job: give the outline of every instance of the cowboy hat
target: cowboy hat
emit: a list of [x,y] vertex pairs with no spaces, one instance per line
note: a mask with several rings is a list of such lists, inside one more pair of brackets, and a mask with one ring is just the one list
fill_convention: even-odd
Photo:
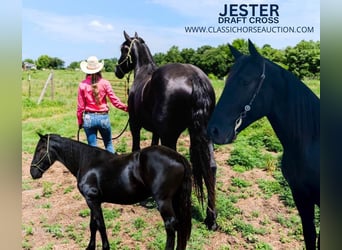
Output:
[[99,62],[97,57],[95,56],[90,56],[86,61],[82,61],[80,64],[80,67],[83,72],[87,74],[94,74],[102,70],[102,69],[104,65],[104,61],[100,62]]

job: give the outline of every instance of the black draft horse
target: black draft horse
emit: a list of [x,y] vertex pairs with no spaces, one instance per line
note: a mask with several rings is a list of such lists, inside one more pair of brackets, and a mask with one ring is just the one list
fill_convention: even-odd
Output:
[[206,136],[207,124],[215,106],[215,92],[208,77],[197,67],[193,65],[176,63],[168,64],[158,68],[154,62],[150,51],[143,39],[136,34],[132,38],[124,31],[125,40],[121,46],[121,55],[115,70],[115,75],[121,79],[125,74],[134,70],[134,81],[129,93],[128,103],[129,111],[129,124],[133,139],[132,151],[140,150],[140,129],[144,128],[152,133],[152,145],[158,145],[160,138],[161,144],[176,150],[177,141],[181,133],[188,128],[190,136],[190,160],[192,164],[196,194],[203,205],[203,178],[208,192],[208,205],[205,223],[209,229],[216,230],[215,185],[216,164],[214,159],[213,146]]
[[267,117],[283,147],[283,154],[281,164],[281,170],[289,185],[302,222],[305,244],[307,249],[316,249],[316,231],[314,223],[314,204],[320,206],[320,100],[310,89],[290,72],[261,56],[249,40],[249,49],[250,55],[244,55],[230,45],[230,49],[236,61],[230,71],[225,87],[212,116],[209,122],[207,132],[214,143],[221,144],[232,143],[239,132],[263,116]]
[[35,179],[42,177],[43,173],[56,161],[62,162],[76,178],[79,191],[84,197],[91,211],[90,222],[91,237],[87,249],[96,249],[96,233],[98,229],[102,239],[102,249],[110,249],[101,207],[101,203],[106,202],[118,204],[133,204],[152,196],[157,203],[159,211],[163,219],[167,235],[166,249],[174,249],[175,241],[175,235],[177,231],[177,249],[186,249],[186,245],[191,233],[191,191],[192,187],[191,172],[191,167],[186,158],[173,150],[162,146],[153,146],[128,154],[116,156],[105,150],[57,135],[50,134],[46,135],[40,135],[40,139],[36,147],[30,169],[31,177]]

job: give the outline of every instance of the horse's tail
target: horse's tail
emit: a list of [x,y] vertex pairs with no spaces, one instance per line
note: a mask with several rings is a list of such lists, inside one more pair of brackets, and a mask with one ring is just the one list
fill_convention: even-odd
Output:
[[191,209],[191,201],[192,183],[191,166],[190,164],[183,155],[182,158],[184,169],[184,177],[183,182],[181,188],[177,192],[176,196],[173,200],[173,206],[178,220],[177,231],[177,249],[186,249],[187,241],[189,240],[191,233],[192,222],[191,221],[192,216]]
[[209,146],[209,140],[206,135],[207,124],[215,106],[215,94],[208,78],[202,71],[201,74],[195,74],[193,79],[192,96],[192,121],[189,127],[190,141],[190,158],[192,165],[194,180],[195,192],[201,204],[203,205],[204,196],[203,187],[203,180],[204,180],[207,188],[209,199],[215,205],[215,178],[210,166],[212,161]]

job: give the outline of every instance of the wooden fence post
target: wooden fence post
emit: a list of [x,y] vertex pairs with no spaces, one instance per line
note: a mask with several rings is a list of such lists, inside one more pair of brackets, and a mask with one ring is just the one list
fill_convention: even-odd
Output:
[[38,106],[42,100],[42,99],[44,95],[48,84],[53,77],[53,73],[52,71],[49,75],[47,80],[42,91],[40,96],[38,100],[38,104],[37,102]]
[[29,91],[29,99],[31,96],[31,76],[29,72],[28,77]]
[[54,80],[53,82],[54,74],[52,69],[50,75],[51,73],[51,80],[50,78],[51,84],[51,99],[54,100]]

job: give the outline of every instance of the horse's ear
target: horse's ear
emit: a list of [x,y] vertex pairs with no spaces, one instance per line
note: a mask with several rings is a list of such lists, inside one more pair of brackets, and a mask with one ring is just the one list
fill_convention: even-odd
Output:
[[252,40],[248,39],[248,46],[250,54],[250,55],[254,56],[258,56],[259,58],[260,54],[259,53],[252,42],[250,41]]
[[41,133],[37,132],[37,133],[41,139],[43,136]]
[[131,39],[129,35],[127,34],[125,30],[124,30],[123,34],[124,32],[124,36],[126,40],[127,41],[131,41]]
[[232,45],[228,44],[228,45],[230,49],[231,53],[235,59],[237,59],[243,55],[243,53],[242,53],[234,47]]
[[135,38],[138,39],[138,35],[136,31],[135,34]]

